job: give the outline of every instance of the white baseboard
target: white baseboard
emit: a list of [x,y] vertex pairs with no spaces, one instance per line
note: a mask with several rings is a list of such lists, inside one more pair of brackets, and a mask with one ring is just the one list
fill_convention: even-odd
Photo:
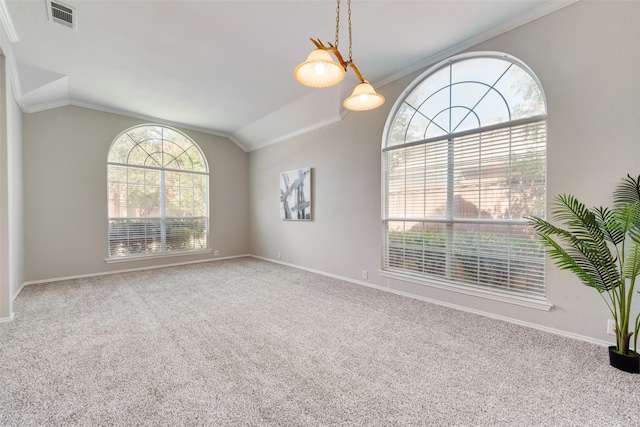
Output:
[[12,296],[12,301],[16,301],[15,300],[27,284],[25,281]]
[[557,335],[605,347],[612,345],[612,343],[590,337],[540,325],[500,315],[450,303],[417,295],[370,283],[317,270],[281,261],[253,255],[251,257],[307,271],[329,277],[387,292],[402,296],[407,297],[450,308],[495,319]]
[[246,257],[252,256],[248,254],[233,256],[226,257],[222,257],[211,259],[190,261],[150,266],[102,272],[53,278],[24,282],[15,296],[26,286],[46,283],[50,283],[68,280],[103,276],[108,275],[147,270],[157,269],[185,265],[210,262],[214,262],[223,260]]
[[12,312],[9,317],[1,318],[0,319],[0,323],[8,323],[14,320],[15,316],[15,313]]

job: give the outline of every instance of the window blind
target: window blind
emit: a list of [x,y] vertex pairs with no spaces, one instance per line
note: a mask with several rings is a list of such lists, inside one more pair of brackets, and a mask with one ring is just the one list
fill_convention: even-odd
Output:
[[546,119],[519,122],[512,126],[485,129],[466,134],[450,135],[383,149],[384,189],[383,221],[385,230],[383,265],[384,270],[420,277],[433,277],[453,282],[537,297],[545,297],[545,257],[543,248],[525,217],[531,215],[544,217],[546,186]]

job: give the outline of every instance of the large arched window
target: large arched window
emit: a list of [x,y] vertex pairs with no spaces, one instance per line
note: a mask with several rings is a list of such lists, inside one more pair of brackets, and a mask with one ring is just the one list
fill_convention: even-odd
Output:
[[543,90],[535,75],[521,62],[507,55],[483,53],[459,56],[436,65],[413,82],[396,103],[387,121],[383,138],[383,223],[385,228],[383,270],[390,274],[460,289],[473,288],[493,292],[505,292],[535,299],[545,299],[545,261],[543,249],[524,217],[531,215],[545,217],[547,116]]
[[111,145],[108,156],[108,222],[109,258],[167,254],[200,250],[208,248],[208,167],[205,157],[195,142],[177,130],[158,125],[143,125],[126,130],[117,137]]

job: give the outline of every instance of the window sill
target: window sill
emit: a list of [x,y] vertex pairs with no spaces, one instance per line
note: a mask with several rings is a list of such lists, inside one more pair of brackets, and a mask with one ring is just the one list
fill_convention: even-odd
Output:
[[199,250],[180,252],[160,254],[148,255],[141,255],[125,257],[113,258],[106,258],[105,261],[107,263],[116,263],[138,261],[155,259],[168,258],[182,256],[202,254],[207,254],[213,251],[210,249],[205,249],[203,250]]
[[408,275],[386,271],[378,271],[381,277],[407,282],[429,287],[470,296],[478,297],[500,302],[517,305],[544,311],[548,311],[554,306],[543,299],[529,298],[521,296],[508,294],[478,287],[464,286],[453,283],[446,283],[435,280],[420,278]]

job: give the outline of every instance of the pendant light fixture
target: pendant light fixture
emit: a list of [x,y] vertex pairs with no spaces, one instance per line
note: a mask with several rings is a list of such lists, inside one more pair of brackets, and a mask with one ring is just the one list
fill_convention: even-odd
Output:
[[[370,83],[365,80],[352,59],[351,4],[351,0],[347,0],[348,10],[349,45],[349,60],[345,61],[338,50],[340,11],[340,0],[337,0],[336,15],[335,45],[330,43],[326,46],[318,39],[310,39],[316,48],[309,55],[306,61],[297,66],[294,72],[294,76],[299,83],[315,88],[331,87],[341,82],[345,78],[347,67],[351,67],[360,81],[350,96],[344,100],[343,104],[346,109],[357,111],[363,111],[376,108],[384,104],[384,97],[376,93]],[[334,61],[330,54],[334,55],[338,61]]]

